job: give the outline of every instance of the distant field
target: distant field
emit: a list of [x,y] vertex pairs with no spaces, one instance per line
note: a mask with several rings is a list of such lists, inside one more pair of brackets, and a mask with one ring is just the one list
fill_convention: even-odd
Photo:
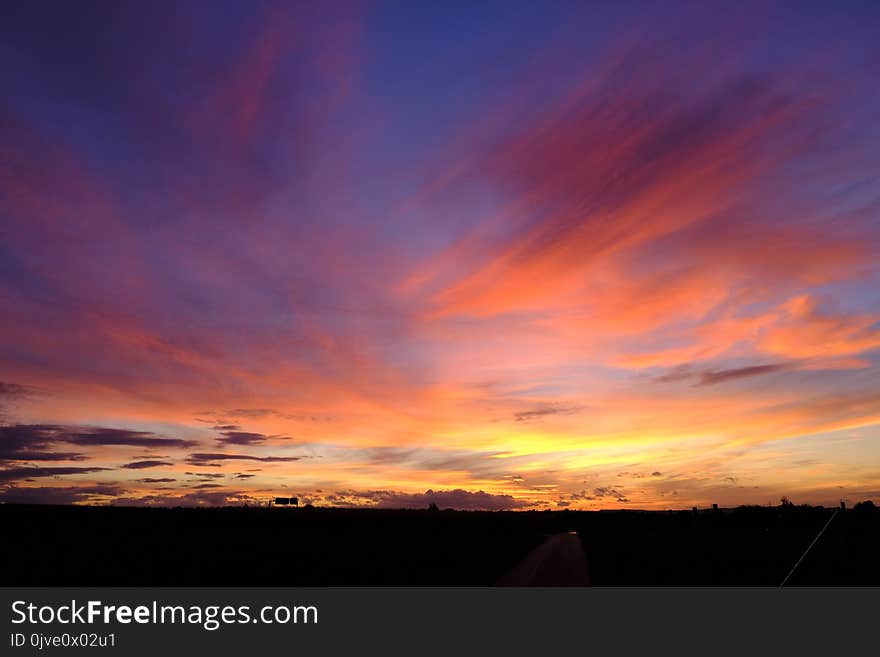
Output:
[[[491,585],[552,533],[577,531],[583,540],[594,585],[778,585],[832,512],[816,508],[745,508],[714,512],[480,512],[254,508],[172,509],[0,505],[0,522],[4,536],[0,550],[0,581],[4,585],[253,585],[276,586],[373,585]],[[880,585],[880,513],[848,511],[838,515],[789,583],[793,585]]]

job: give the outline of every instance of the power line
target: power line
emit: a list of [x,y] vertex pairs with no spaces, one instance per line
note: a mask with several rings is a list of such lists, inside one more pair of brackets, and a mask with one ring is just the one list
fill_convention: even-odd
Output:
[[784,587],[787,582],[810,551],[841,509],[837,508],[804,552],[780,584],[780,588]]

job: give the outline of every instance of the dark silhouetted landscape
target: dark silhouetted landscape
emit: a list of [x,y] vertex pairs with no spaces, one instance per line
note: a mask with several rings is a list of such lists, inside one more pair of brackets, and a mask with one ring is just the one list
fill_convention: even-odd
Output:
[[[657,512],[623,511],[556,511],[500,512],[318,508],[145,508],[0,505],[0,519],[5,535],[2,548],[2,580],[5,585],[127,585],[416,586],[481,586],[511,583],[509,575],[534,550],[558,534],[576,534],[583,543],[591,584],[598,586],[639,585],[779,585],[829,519],[834,509],[787,504],[779,506]],[[869,502],[837,514],[786,585],[880,585],[880,512]]]

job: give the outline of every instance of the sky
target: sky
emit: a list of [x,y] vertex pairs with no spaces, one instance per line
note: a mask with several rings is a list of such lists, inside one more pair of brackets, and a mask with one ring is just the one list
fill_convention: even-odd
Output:
[[661,509],[793,502],[831,505],[880,498],[880,53],[878,3],[395,2],[361,3],[98,1],[64,3],[4,1],[0,19],[0,502],[154,505],[262,504],[279,495],[318,505],[478,509]]

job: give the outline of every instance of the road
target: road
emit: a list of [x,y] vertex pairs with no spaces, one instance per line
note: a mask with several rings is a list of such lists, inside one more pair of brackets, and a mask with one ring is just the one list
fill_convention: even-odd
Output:
[[587,560],[581,539],[575,532],[552,535],[543,543],[532,551],[518,564],[495,583],[499,586],[590,586],[590,580]]

